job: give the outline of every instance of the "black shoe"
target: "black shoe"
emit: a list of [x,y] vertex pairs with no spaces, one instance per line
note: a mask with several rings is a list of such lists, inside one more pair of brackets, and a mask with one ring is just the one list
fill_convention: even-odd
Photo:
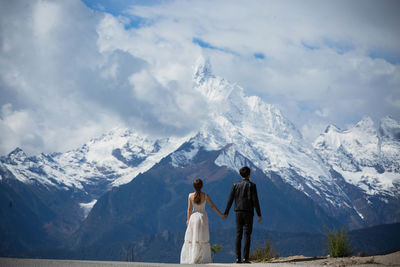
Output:
[[237,264],[241,264],[243,262],[239,259],[237,259],[235,263]]
[[248,264],[252,264],[251,263],[249,260],[245,259],[244,259],[242,263]]

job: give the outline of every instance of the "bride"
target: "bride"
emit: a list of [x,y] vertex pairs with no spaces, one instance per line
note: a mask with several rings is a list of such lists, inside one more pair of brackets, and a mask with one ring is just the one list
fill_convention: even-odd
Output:
[[202,179],[194,179],[193,185],[195,192],[188,195],[187,226],[184,242],[181,252],[180,263],[183,264],[190,264],[211,263],[211,255],[209,239],[209,233],[208,218],[205,209],[205,203],[208,202],[211,208],[215,210],[223,219],[227,217],[221,213],[211,200],[209,196],[201,191],[203,184]]

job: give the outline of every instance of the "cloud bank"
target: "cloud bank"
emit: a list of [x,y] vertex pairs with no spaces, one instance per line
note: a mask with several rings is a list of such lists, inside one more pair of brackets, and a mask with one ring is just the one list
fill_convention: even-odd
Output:
[[65,1],[38,0],[32,1],[7,1],[2,1],[0,16],[0,154],[4,154],[19,146],[30,153],[63,151],[74,148],[90,139],[118,126],[130,127],[149,135],[183,135],[195,130],[207,116],[204,100],[191,89],[193,65],[200,54],[210,59],[216,74],[240,84],[248,95],[258,95],[267,102],[277,105],[302,131],[305,138],[312,139],[330,123],[345,127],[368,115],[376,120],[387,115],[400,119],[400,49],[399,18],[400,4],[396,1],[160,1],[143,2],[133,1],[112,1],[115,6],[106,6],[107,1],[84,3],[77,0]]

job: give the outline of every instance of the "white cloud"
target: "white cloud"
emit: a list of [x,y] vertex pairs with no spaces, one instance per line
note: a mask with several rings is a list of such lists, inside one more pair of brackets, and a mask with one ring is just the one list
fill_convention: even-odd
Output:
[[[3,1],[0,15],[2,48],[0,58],[0,104],[2,111],[0,118],[1,123],[0,154],[6,154],[17,146],[22,148],[29,153],[63,151],[74,148],[87,141],[91,138],[104,132],[113,126],[125,123],[117,111],[103,106],[105,99],[100,98],[95,94],[96,90],[105,90],[107,84],[112,78],[102,79],[100,74],[102,70],[109,67],[103,64],[111,55],[103,55],[98,52],[96,43],[97,39],[95,28],[102,15],[94,14],[78,1]],[[108,60],[112,64],[116,63]]]
[[315,120],[309,120],[307,123],[303,124],[301,128],[301,132],[303,136],[303,138],[311,143],[314,141],[317,136],[318,136],[326,129],[327,125],[323,122]]
[[61,7],[57,4],[52,2],[42,1],[38,1],[35,5],[33,12],[33,32],[36,37],[40,40],[45,40],[49,38],[53,30],[59,27],[59,22],[61,22],[60,13],[60,9]]
[[37,126],[35,122],[31,117],[27,110],[13,110],[12,105],[10,104],[6,104],[1,107],[0,127],[2,134],[2,136],[6,142],[1,142],[1,146],[0,149],[10,151],[16,147],[21,145],[28,146],[32,149],[36,149],[41,147],[43,145],[43,141],[41,136],[37,134]]
[[316,115],[320,116],[321,117],[328,117],[328,116],[330,112],[328,108],[322,108],[324,109],[318,110],[315,111]]
[[388,103],[393,106],[399,109],[400,109],[400,98],[397,98],[397,99],[392,96],[390,96],[386,97],[387,104]]
[[[117,125],[125,125],[150,134],[167,135],[182,135],[196,128],[207,115],[201,98],[191,90],[192,66],[200,54],[208,56],[216,73],[244,87],[248,95],[257,94],[267,102],[277,104],[310,140],[331,122],[340,126],[352,124],[367,114],[376,119],[388,115],[400,120],[400,64],[400,37],[397,33],[400,20],[397,12],[399,5],[397,1],[184,1],[162,1],[150,6],[127,6],[120,16],[91,11],[78,0],[64,1],[37,0],[28,2],[7,0],[2,2],[0,13],[0,104],[2,108],[0,154],[6,153],[15,146],[19,146],[31,153],[60,151],[72,148]],[[131,16],[142,17],[141,27],[128,28]],[[192,40],[200,40],[214,49],[202,48]],[[18,126],[25,119],[26,127]]]
[[133,74],[129,79],[130,82],[133,86],[133,90],[138,99],[150,102],[158,99],[158,95],[164,95],[164,88],[162,88],[162,85],[157,82],[151,74],[150,74],[145,70],[138,73]]

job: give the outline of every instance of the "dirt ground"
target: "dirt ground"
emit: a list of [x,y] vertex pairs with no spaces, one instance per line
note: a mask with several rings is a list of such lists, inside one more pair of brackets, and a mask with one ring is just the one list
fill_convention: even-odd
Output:
[[[326,265],[331,266],[354,266],[358,267],[393,266],[400,266],[400,250],[398,252],[386,255],[379,256],[359,257],[335,258],[313,258],[301,256],[295,256],[277,259],[273,261],[257,263],[247,264],[246,265],[254,267],[285,267],[318,266],[322,266]],[[208,267],[212,266],[221,267],[232,267],[245,266],[245,264],[231,264],[227,263],[201,264],[196,265],[182,264],[147,263],[137,262],[126,262],[88,261],[66,260],[31,259],[0,258],[0,266],[3,267],[81,267],[123,267],[127,266],[134,267],[191,267]]]
[[357,257],[335,258],[313,258],[301,256],[296,256],[284,258],[277,259],[272,261],[272,263],[289,263],[299,265],[315,265],[346,266],[353,266],[355,265],[360,266],[364,265],[372,267],[373,266],[400,266],[400,251],[394,253],[385,255],[370,256],[364,257]]

